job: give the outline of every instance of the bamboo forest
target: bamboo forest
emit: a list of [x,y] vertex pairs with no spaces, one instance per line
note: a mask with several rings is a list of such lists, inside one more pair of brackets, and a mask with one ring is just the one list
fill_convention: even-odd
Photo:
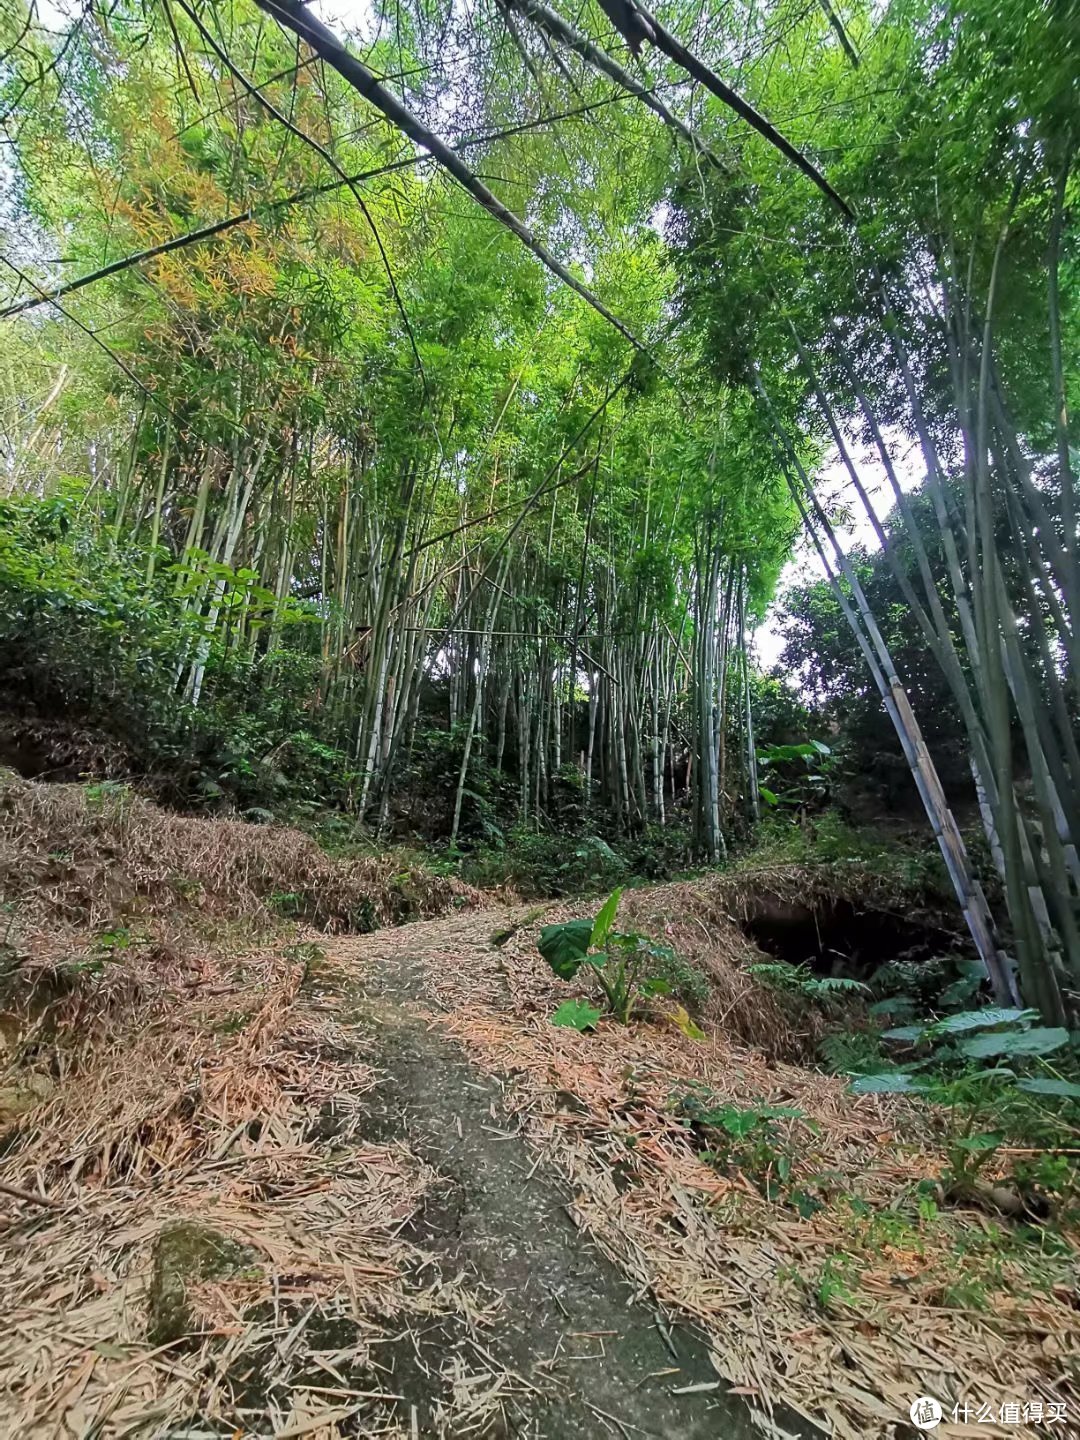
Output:
[[1080,3],[1054,0],[565,0],[0,0],[0,1298],[0,1434],[15,1437],[774,1437],[1080,1435]]

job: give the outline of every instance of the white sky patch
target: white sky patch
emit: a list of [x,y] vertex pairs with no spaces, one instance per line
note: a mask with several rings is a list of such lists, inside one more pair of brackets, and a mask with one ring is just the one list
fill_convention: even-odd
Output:
[[67,29],[73,19],[81,13],[81,4],[70,0],[36,0],[35,11],[38,24],[49,30],[59,32]]
[[375,33],[376,21],[374,7],[370,0],[312,0],[308,7],[315,16],[342,38],[349,34],[370,42]]
[[[792,587],[824,576],[820,560],[811,542],[803,532],[797,543],[795,552],[781,574],[776,596],[763,622],[753,634],[754,651],[762,669],[768,671],[777,663],[784,643],[784,636],[778,622],[785,594]],[[850,511],[849,523],[835,526],[838,539],[847,553],[855,543],[863,545],[872,552],[881,550],[873,528],[835,446],[816,479],[817,493],[828,511],[837,500]],[[846,443],[864,488],[872,501],[878,518],[883,522],[895,503],[891,487],[875,446],[861,444],[845,436]],[[897,430],[886,430],[885,438],[901,489],[907,493],[918,487],[924,479],[925,471],[917,442]]]

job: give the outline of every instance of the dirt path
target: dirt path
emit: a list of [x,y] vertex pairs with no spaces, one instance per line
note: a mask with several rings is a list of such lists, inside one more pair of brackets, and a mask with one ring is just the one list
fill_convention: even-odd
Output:
[[[440,1175],[407,1231],[447,1269],[463,1270],[498,1299],[499,1315],[488,1343],[494,1358],[527,1385],[516,1397],[510,1433],[564,1440],[589,1434],[645,1435],[677,1440],[711,1437],[812,1436],[822,1433],[795,1415],[756,1417],[711,1364],[707,1339],[626,1280],[575,1222],[571,1187],[527,1141],[500,1077],[477,1069],[440,1024],[439,977],[489,961],[503,937],[536,913],[519,909],[468,914],[337,941],[330,948],[331,974],[348,975],[359,1006],[356,1021],[372,1048],[367,1057],[382,1077],[368,1105],[377,1138],[401,1138]],[[443,1370],[449,1336],[438,1330],[420,1346],[444,1352],[427,1368]],[[566,1092],[561,1103],[585,1108],[576,1096]],[[395,1370],[394,1387],[407,1390],[407,1380]]]
[[[762,895],[795,898],[832,884],[791,867],[627,890],[618,924],[667,942],[683,968],[682,999],[698,1007],[703,1035],[690,1039],[659,1004],[624,1027],[606,1018],[589,1035],[551,1025],[552,1011],[589,980],[558,981],[536,950],[540,925],[593,912],[585,902],[511,908],[387,857],[335,866],[298,832],[165,815],[135,797],[21,783],[1,788],[6,892],[18,922],[0,1001],[0,1440],[243,1440],[596,1435],[746,1436],[763,1415],[776,1436],[909,1440],[913,1396],[1006,1411],[1018,1398],[1075,1420],[1080,1346],[1075,1230],[1063,1224],[1046,1247],[973,1211],[925,1202],[949,1162],[941,1125],[903,1099],[861,1095],[813,1062],[825,1021],[752,980],[744,921]],[[282,925],[275,901],[298,892],[319,925],[384,924],[371,935],[301,934]],[[1010,1423],[968,1428],[984,1437],[1041,1431]],[[444,917],[392,929],[405,913]]]

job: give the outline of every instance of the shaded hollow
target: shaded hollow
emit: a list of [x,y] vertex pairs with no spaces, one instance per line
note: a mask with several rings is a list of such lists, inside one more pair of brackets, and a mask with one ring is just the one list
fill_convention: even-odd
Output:
[[743,931],[761,951],[792,964],[806,964],[818,974],[867,980],[882,965],[893,960],[924,962],[956,949],[963,943],[956,933],[922,916],[858,907],[845,899],[816,899],[810,904],[766,894],[757,896],[741,923]]

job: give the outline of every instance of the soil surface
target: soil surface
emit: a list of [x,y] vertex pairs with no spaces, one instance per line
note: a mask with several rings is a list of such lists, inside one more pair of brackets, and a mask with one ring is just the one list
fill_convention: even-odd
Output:
[[[1046,1408],[1077,1404],[1076,1233],[1058,1226],[1052,1248],[964,1207],[921,1204],[949,1161],[938,1120],[902,1098],[860,1095],[814,1062],[832,1021],[754,979],[753,923],[780,922],[779,953],[823,967],[883,948],[883,913],[923,922],[872,872],[785,865],[626,890],[618,924],[671,947],[668,984],[625,1025],[605,1015],[587,1035],[550,1023],[559,1004],[590,994],[590,973],[560,980],[538,952],[542,926],[595,913],[595,902],[508,905],[393,855],[332,860],[299,832],[168,814],[121,787],[46,786],[11,780],[0,786],[0,845],[10,914],[0,998],[0,1303],[0,1440],[237,1440],[692,1436],[908,1440],[912,1396],[1001,1408],[1022,1395]],[[281,899],[314,930],[282,925]],[[909,958],[913,935],[889,919]]]
[[[661,1310],[648,1294],[637,1293],[573,1220],[567,1190],[527,1143],[507,1107],[500,1080],[472,1067],[455,1041],[440,1032],[437,1002],[425,981],[424,941],[443,954],[460,935],[462,963],[493,921],[488,914],[423,922],[396,931],[338,943],[353,970],[359,960],[366,976],[351,996],[365,1057],[383,1077],[369,1102],[371,1140],[402,1139],[442,1177],[404,1233],[435,1258],[444,1271],[461,1270],[501,1300],[501,1318],[491,1334],[493,1358],[527,1384],[517,1397],[518,1423],[510,1433],[561,1440],[590,1435],[652,1436],[675,1440],[710,1437],[815,1437],[823,1433],[796,1416],[772,1418],[753,1413],[713,1368],[705,1338]],[[443,1324],[419,1341],[382,1358],[393,1370],[392,1387],[416,1403],[422,1434],[438,1392],[434,1388],[455,1338]],[[402,953],[406,934],[412,954]]]

